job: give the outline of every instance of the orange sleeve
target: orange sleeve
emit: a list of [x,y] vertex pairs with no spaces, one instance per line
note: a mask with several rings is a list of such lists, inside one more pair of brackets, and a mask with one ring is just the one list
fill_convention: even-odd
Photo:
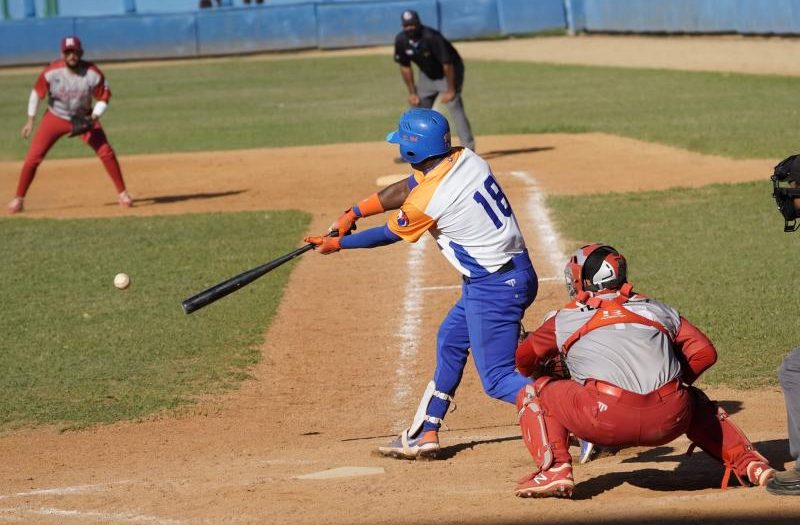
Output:
[[407,242],[415,242],[427,231],[435,225],[435,220],[411,204],[406,201],[397,213],[392,214],[387,223],[390,230]]
[[680,326],[675,338],[675,344],[682,362],[682,380],[688,384],[694,383],[701,374],[715,363],[717,359],[717,353],[713,344],[705,334],[683,317],[680,317]]
[[385,211],[379,197],[377,192],[364,199],[363,199],[353,206],[353,210],[357,210],[357,217],[366,217],[382,213]]

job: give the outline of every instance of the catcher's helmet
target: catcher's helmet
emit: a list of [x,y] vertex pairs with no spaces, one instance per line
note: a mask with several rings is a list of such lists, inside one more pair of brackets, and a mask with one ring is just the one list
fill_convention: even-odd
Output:
[[581,247],[569,260],[565,268],[565,282],[570,297],[574,297],[583,292],[597,292],[603,290],[618,290],[627,280],[627,265],[624,256],[611,246],[598,243],[594,243]]
[[785,222],[784,231],[789,232],[796,231],[800,226],[797,220],[800,216],[800,211],[795,206],[795,199],[800,198],[800,155],[793,155],[781,161],[775,168],[771,179],[773,183],[773,197],[776,201],[778,209],[784,217]]
[[397,130],[390,132],[385,139],[391,143],[399,144],[401,157],[406,161],[412,164],[417,164],[431,157],[447,153],[451,150],[450,131],[447,119],[440,113],[433,109],[412,109],[404,113],[399,121]]

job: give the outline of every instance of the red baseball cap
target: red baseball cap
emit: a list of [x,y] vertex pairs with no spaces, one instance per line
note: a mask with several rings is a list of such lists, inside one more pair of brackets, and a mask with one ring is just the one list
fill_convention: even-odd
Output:
[[65,36],[61,41],[60,48],[62,53],[71,50],[83,52],[82,44],[80,39],[76,36]]

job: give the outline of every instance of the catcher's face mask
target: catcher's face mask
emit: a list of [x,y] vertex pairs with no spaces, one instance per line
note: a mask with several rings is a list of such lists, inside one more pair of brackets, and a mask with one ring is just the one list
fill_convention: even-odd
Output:
[[800,228],[800,224],[797,220],[800,216],[800,212],[795,204],[795,199],[800,198],[800,155],[793,155],[784,160],[775,167],[774,172],[771,178],[773,185],[773,197],[777,204],[778,209],[783,216],[785,221],[784,232],[792,232]]
[[611,246],[598,243],[594,243],[578,249],[568,262],[565,268],[565,282],[570,297],[575,297],[582,292],[596,292],[606,289],[613,290],[617,289],[627,281],[627,267],[625,258]]

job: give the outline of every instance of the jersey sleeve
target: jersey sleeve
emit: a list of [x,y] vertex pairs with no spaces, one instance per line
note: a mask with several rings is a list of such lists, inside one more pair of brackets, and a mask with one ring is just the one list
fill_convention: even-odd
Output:
[[93,65],[91,67],[94,72],[99,76],[99,80],[92,90],[92,95],[94,99],[104,102],[108,102],[111,97],[111,92],[108,85],[107,81],[104,75],[100,69]]
[[675,338],[675,345],[682,362],[682,380],[688,384],[694,383],[701,374],[715,363],[717,359],[717,353],[713,344],[705,334],[683,317],[680,317],[680,325]]
[[406,55],[401,35],[398,35],[395,40],[394,61],[400,65],[408,68],[411,64],[410,58]]
[[407,242],[415,242],[427,231],[435,225],[435,220],[420,210],[416,206],[406,201],[397,212],[391,216],[387,223],[388,228],[398,236]]
[[454,60],[443,37],[441,35],[437,35],[431,39],[430,41],[431,51],[435,58],[442,64],[453,64]]
[[36,93],[39,98],[42,99],[46,96],[49,90],[49,83],[46,78],[44,70],[39,76],[34,84],[33,89]]
[[558,348],[555,331],[555,314],[546,319],[544,323],[527,337],[517,348],[515,355],[515,361],[517,369],[524,375],[529,376],[541,374],[543,364],[552,358],[558,355]]

